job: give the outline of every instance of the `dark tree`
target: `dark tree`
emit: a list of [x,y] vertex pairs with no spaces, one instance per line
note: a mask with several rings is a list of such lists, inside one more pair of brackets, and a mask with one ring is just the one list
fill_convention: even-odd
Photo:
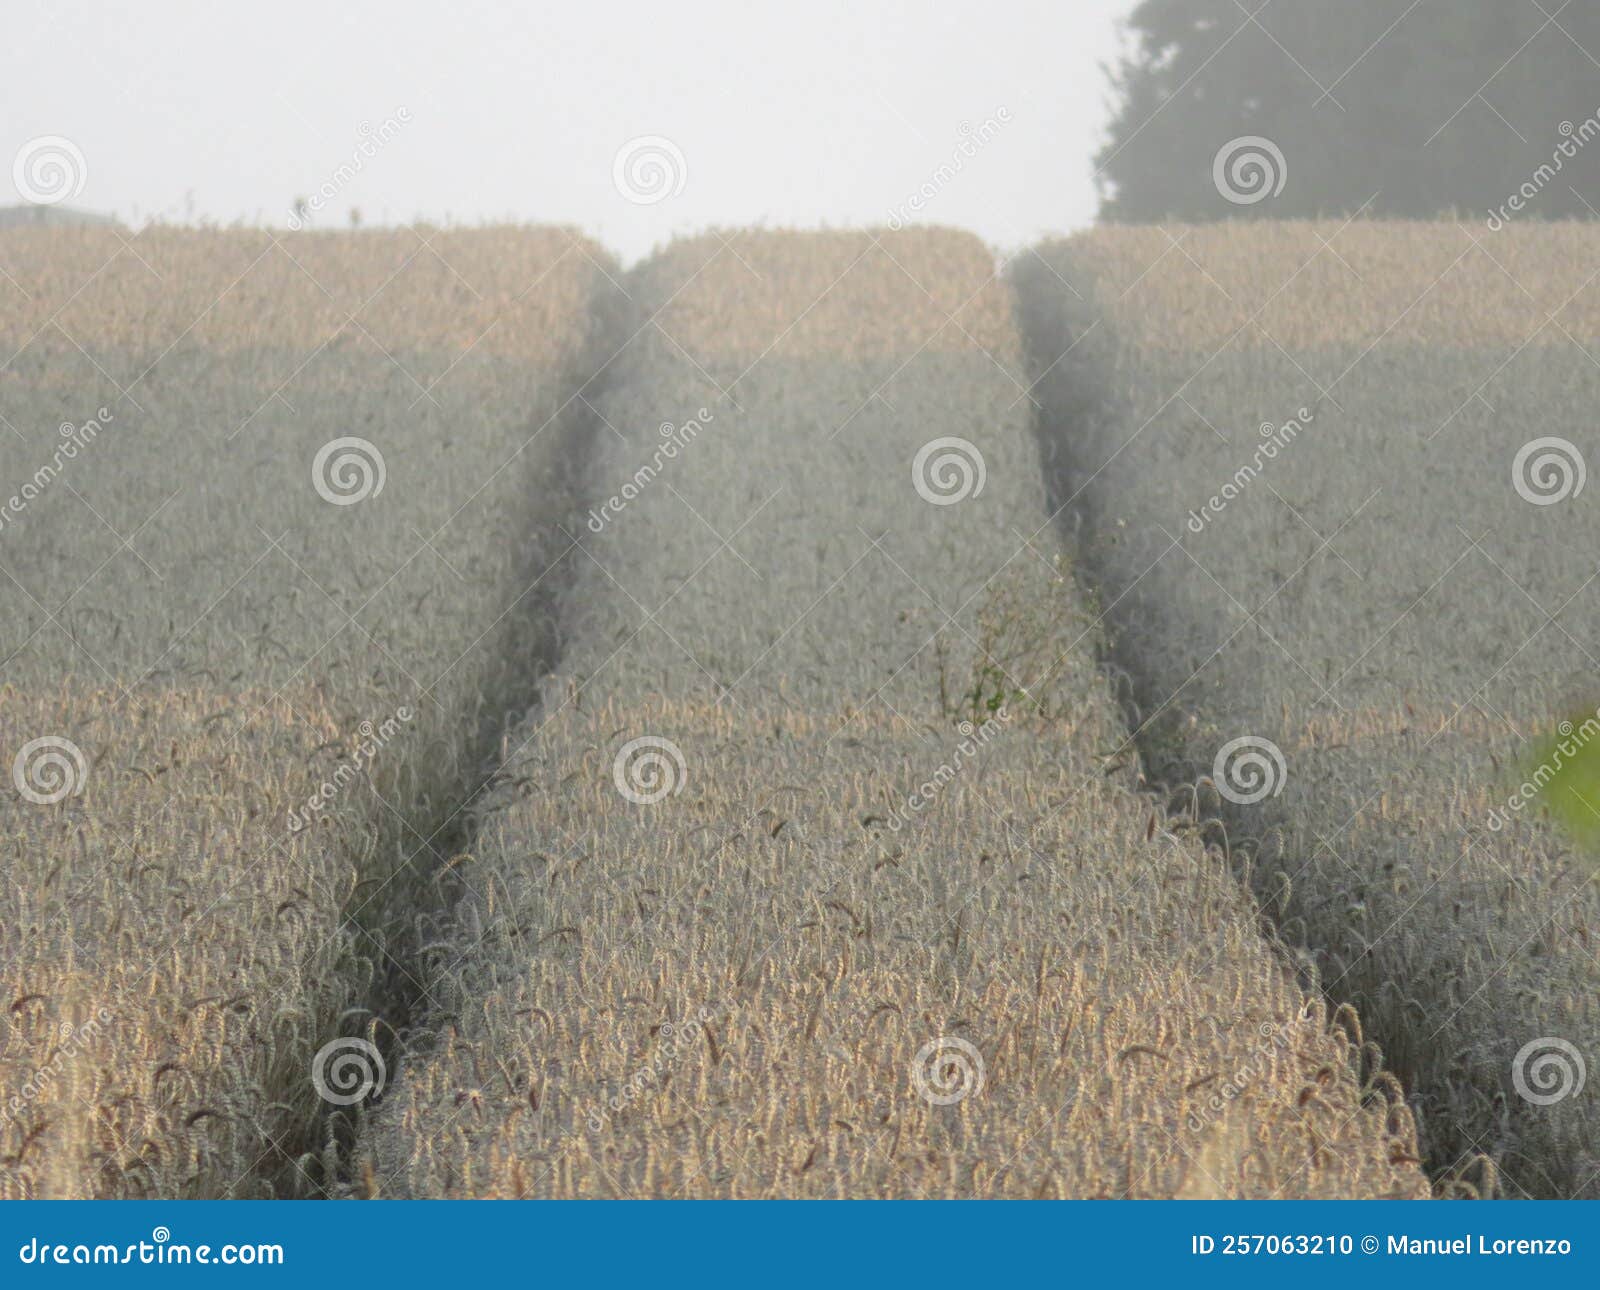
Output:
[[[1405,0],[1143,0],[1128,20],[1135,48],[1114,77],[1119,100],[1110,140],[1097,160],[1103,218],[1130,221],[1251,215],[1276,218],[1368,212],[1398,216],[1600,215],[1600,0]],[[1271,142],[1266,144],[1226,145],[1248,136]]]

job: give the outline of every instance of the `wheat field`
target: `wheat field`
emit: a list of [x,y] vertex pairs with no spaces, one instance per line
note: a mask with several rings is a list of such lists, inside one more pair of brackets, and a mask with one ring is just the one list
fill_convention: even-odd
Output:
[[[1093,653],[1097,629],[1052,537],[1020,382],[1020,344],[990,256],[970,236],[934,234],[714,235],[677,245],[648,264],[630,291],[647,322],[612,367],[591,494],[605,497],[655,453],[664,409],[687,409],[703,425],[677,458],[582,545],[589,564],[572,587],[574,637],[482,818],[456,924],[437,948],[443,1015],[377,1115],[358,1184],[373,1195],[687,1197],[1415,1195],[1426,1190],[1405,1105],[1361,1088],[1352,1046],[1258,932],[1250,905],[1216,856],[1166,833],[1129,771],[1102,756],[1122,737]],[[926,441],[971,433],[985,469],[984,488],[949,506],[927,503],[910,468]],[[748,324],[729,337],[718,311],[732,299]]]
[[[312,1061],[324,1043],[347,1034],[388,1050],[394,1009],[410,995],[410,947],[483,761],[553,640],[545,609],[563,575],[561,530],[587,420],[579,390],[595,368],[615,268],[599,249],[558,229],[277,239],[263,233],[149,232],[131,247],[115,232],[26,230],[5,235],[7,274],[28,303],[0,323],[6,431],[0,471],[16,495],[0,528],[0,629],[7,763],[35,744],[0,806],[8,852],[4,982],[13,993],[0,1052],[4,1194],[26,1196],[322,1195],[352,1112],[319,1097]],[[111,1017],[88,1039],[73,1036],[103,1009]]]
[[[1284,935],[1315,963],[1323,990],[1353,1003],[1419,1112],[1428,1167],[1438,1179],[1480,1179],[1487,1157],[1506,1195],[1592,1197],[1600,1186],[1600,1145],[1582,1070],[1597,1038],[1594,937],[1600,910],[1591,855],[1536,802],[1510,810],[1524,750],[1565,733],[1582,745],[1594,727],[1597,602],[1590,569],[1595,535],[1581,481],[1581,423],[1598,390],[1590,346],[1600,329],[1596,283],[1572,270],[1600,253],[1594,229],[1575,223],[1504,229],[1355,221],[1231,228],[1107,229],[1038,249],[1015,266],[1045,407],[1041,421],[1057,502],[1080,514],[1078,554],[1112,611],[1117,663],[1129,674],[1140,746],[1156,780],[1174,788],[1201,781],[1184,809],[1221,818],[1233,840],[1247,845],[1256,892]],[[1222,750],[1239,738],[1269,744],[1271,791],[1221,794]]]
[[0,934],[0,1194],[9,1197],[1382,1197],[1594,1195],[1600,1164],[1588,1092],[1545,1098],[1529,1052],[1593,1053],[1595,886],[1584,847],[1539,807],[1508,808],[1529,750],[1594,709],[1588,494],[1528,502],[1559,483],[1522,448],[1580,422],[1594,385],[1595,287],[1570,270],[1600,250],[1578,225],[1505,230],[1364,221],[1098,229],[1009,257],[956,230],[714,230],[672,242],[626,271],[598,244],[560,227],[326,232],[20,228],[0,242],[0,828],[6,859]]

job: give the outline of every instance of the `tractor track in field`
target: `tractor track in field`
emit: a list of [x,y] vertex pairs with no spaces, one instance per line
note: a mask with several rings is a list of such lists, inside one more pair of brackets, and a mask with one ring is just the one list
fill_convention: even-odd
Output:
[[1593,397],[1592,367],[1556,342],[1531,342],[1523,322],[1566,300],[1563,339],[1596,326],[1592,302],[1565,293],[1556,264],[1596,253],[1590,226],[1518,230],[1494,254],[1450,251],[1450,225],[1280,223],[1247,232],[1230,226],[1186,228],[1182,263],[1164,261],[1168,230],[1112,228],[1037,249],[1016,276],[1042,404],[1040,427],[1055,504],[1070,504],[1082,566],[1110,607],[1114,664],[1129,677],[1137,742],[1155,783],[1170,786],[1182,817],[1232,837],[1245,878],[1311,981],[1359,1020],[1361,1048],[1398,1074],[1421,1126],[1422,1155],[1440,1193],[1569,1198],[1593,1194],[1600,1176],[1600,1139],[1584,1103],[1585,1057],[1600,1045],[1591,945],[1600,914],[1584,834],[1541,817],[1562,802],[1520,782],[1566,733],[1593,726],[1592,641],[1600,610],[1581,552],[1596,541],[1577,444],[1529,428],[1573,424]]
[[[252,289],[293,306],[268,313],[227,294],[74,467],[73,488],[126,532],[151,519],[139,556],[77,590],[64,646],[45,620],[99,550],[63,487],[5,527],[7,568],[28,591],[0,621],[22,696],[0,712],[9,747],[49,730],[77,736],[107,769],[61,814],[16,812],[15,866],[43,892],[13,986],[29,1007],[0,1076],[27,1074],[54,1025],[102,986],[60,972],[46,951],[60,930],[97,950],[96,919],[166,974],[153,997],[106,958],[125,1005],[114,1049],[138,1054],[161,1086],[126,1114],[151,1158],[82,1137],[49,1147],[81,1188],[351,1196],[1425,1195],[1492,1192],[1496,1161],[1522,1162],[1506,1190],[1559,1193],[1590,1152],[1578,1104],[1530,1110],[1502,1088],[1522,1029],[1584,1042],[1581,901],[1563,923],[1532,918],[1544,896],[1570,896],[1570,856],[1525,821],[1498,841],[1472,826],[1502,731],[1445,709],[1477,646],[1506,635],[1470,565],[1458,598],[1400,633],[1450,674],[1429,700],[1391,704],[1383,652],[1352,676],[1353,712],[1269,704],[1271,651],[1218,650],[1213,687],[1187,686],[1184,650],[1226,644],[1228,601],[1153,563],[1152,533],[1238,464],[1186,430],[1224,422],[1262,389],[1291,417],[1303,372],[1349,361],[1329,334],[1400,297],[1395,263],[1438,251],[1438,240],[1404,229],[1359,233],[1377,299],[1264,316],[1298,350],[1187,362],[1226,335],[1249,284],[1213,319],[1142,232],[1088,235],[1036,279],[955,231],[714,234],[680,241],[615,277],[602,251],[554,229],[453,234],[435,265],[399,235],[306,241],[308,268],[374,308],[364,321],[393,351],[310,344],[339,322],[335,298],[269,257]],[[1191,552],[1280,595],[1271,628],[1319,666],[1346,667],[1406,573],[1384,563],[1384,525],[1441,526],[1386,422],[1384,371],[1438,345],[1417,396],[1444,420],[1456,372],[1492,369],[1455,304],[1406,315],[1407,334],[1348,384],[1362,444],[1395,454],[1370,523],[1338,534],[1340,555],[1383,576],[1345,587],[1329,556],[1300,587],[1261,552],[1306,534],[1250,509],[1273,489],[1319,527],[1336,411],[1316,402],[1253,492],[1193,519],[1247,536]],[[206,306],[200,263],[223,284],[262,256],[248,234],[157,234],[146,248],[199,303],[109,273],[96,358],[111,372],[149,367],[138,347]],[[1506,505],[1493,430],[1462,416],[1452,484],[1531,546],[1483,540],[1536,594],[1562,581],[1550,511]],[[1306,863],[1311,807],[1404,754],[1421,767],[1336,866]],[[1061,289],[1081,255],[1169,298],[1107,306],[1118,326],[1064,340]],[[1218,747],[1263,737],[1291,768],[1283,801],[1220,802],[1207,782]],[[387,1082],[361,1105],[317,1098],[309,1054],[335,1040],[369,1044]],[[383,505],[325,505],[305,474],[356,429]],[[166,505],[171,436],[230,425],[215,486]],[[41,444],[77,352],[39,350],[15,377]],[[89,656],[111,675],[153,673],[139,693],[42,693]],[[1185,244],[1230,285],[1268,259],[1212,231]],[[348,775],[358,734],[414,700],[419,715]],[[49,862],[67,820],[87,861],[135,855],[108,879]],[[338,778],[320,829],[284,833],[278,812]],[[1534,346],[1506,380],[1558,389],[1557,355]],[[192,873],[144,838],[153,818],[169,837],[200,837]],[[1500,715],[1528,727],[1542,693],[1509,679]],[[1193,422],[1147,400],[1190,372]],[[1330,605],[1346,655],[1318,655],[1317,606]],[[96,1056],[88,1101],[119,1094],[115,1059]],[[972,1079],[955,1103],[927,1097],[931,1072]],[[130,920],[159,927],[178,891],[177,928],[130,941]],[[1425,930],[1401,952],[1367,922]],[[1267,226],[1265,248],[1298,249],[1303,229]],[[31,310],[76,282],[28,281]],[[0,450],[5,468],[34,467],[32,441]],[[1437,883],[1455,884],[1442,907],[1406,908]],[[1467,839],[1468,882],[1437,839]],[[1474,959],[1481,981],[1439,969],[1452,953]],[[1508,936],[1534,945],[1524,957],[1483,957]],[[38,1187],[27,1159],[0,1186]],[[1432,1012],[1450,1029],[1438,1044],[1417,1023]],[[1317,293],[1357,290],[1313,268]],[[1150,411],[1148,443],[1119,452]]]
[[[1095,634],[1077,588],[1027,536],[1053,550],[1031,423],[1016,409],[1018,350],[1008,292],[991,284],[993,258],[971,238],[905,234],[886,249],[859,235],[743,235],[678,245],[634,271],[629,291],[665,308],[598,404],[604,435],[584,568],[564,617],[572,640],[514,762],[481,811],[470,888],[434,962],[429,992],[443,1000],[356,1147],[357,1192],[385,1196],[1071,1194],[1418,1194],[1405,1111],[1357,1088],[1350,1048],[1258,932],[1251,904],[1217,858],[1162,830],[1131,769],[1098,755],[1127,737],[1086,639]],[[1227,1068],[1255,1069],[1243,1121],[1165,1098],[1177,1074],[1138,1070],[1085,1094],[1106,1048],[1123,1064],[1157,1051],[1193,1091]],[[963,1110],[975,1127],[959,1131],[906,1080],[917,1052],[959,1039],[969,1075],[994,1090]],[[1042,1108],[1083,1104],[1120,1125],[1092,1143]],[[1184,1141],[1154,1152],[1145,1137],[1178,1106],[1192,1119]],[[1321,1111],[1296,1098],[1305,1061],[1331,1072]],[[1341,1149],[1303,1161],[1307,1116]],[[1054,1065],[1010,1055],[1017,1042],[1067,1053]],[[1247,1166],[1240,1134],[1275,1144]],[[652,758],[642,771],[622,759],[642,745]]]

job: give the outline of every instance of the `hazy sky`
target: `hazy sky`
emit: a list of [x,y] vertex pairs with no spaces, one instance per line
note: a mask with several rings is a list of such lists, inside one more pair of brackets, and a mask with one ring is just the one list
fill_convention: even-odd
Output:
[[[283,0],[251,5],[214,0],[10,0],[0,67],[0,205],[15,200],[15,158],[34,139],[59,135],[82,155],[70,204],[118,213],[124,220],[209,218],[288,225],[293,199],[332,191],[308,222],[337,229],[357,207],[369,222],[506,219],[576,223],[631,260],[675,233],[715,224],[886,223],[892,214],[973,228],[1003,250],[1090,221],[1095,205],[1091,158],[1105,130],[1109,89],[1102,67],[1119,49],[1118,23],[1134,0],[1000,0],[979,7],[880,0],[730,3],[604,0],[544,6],[473,0],[430,6],[394,0]],[[617,167],[618,152],[637,139],[635,165]],[[908,203],[925,192],[920,216]]]

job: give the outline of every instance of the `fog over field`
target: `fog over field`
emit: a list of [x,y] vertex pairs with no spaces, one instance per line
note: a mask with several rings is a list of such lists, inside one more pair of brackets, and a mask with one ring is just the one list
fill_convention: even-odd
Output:
[[[803,8],[696,0],[674,6],[670,23],[645,0],[613,0],[569,9],[468,0],[449,9],[366,0],[335,6],[292,0],[271,10],[167,0],[129,12],[88,0],[18,6],[0,53],[0,155],[9,158],[31,136],[68,135],[94,159],[79,203],[137,223],[149,218],[285,225],[295,197],[309,197],[361,147],[363,123],[375,131],[403,108],[412,117],[317,214],[317,227],[343,228],[353,208],[370,221],[575,223],[631,262],[668,238],[713,224],[885,224],[940,169],[959,157],[969,181],[940,184],[924,218],[969,228],[1003,248],[1094,219],[1093,162],[1110,111],[1100,65],[1120,47],[1115,23],[1132,0],[1001,0],[978,15],[953,7],[826,0]],[[641,205],[613,186],[613,159],[627,142],[649,135],[671,140],[687,179],[670,199]],[[972,132],[1003,111],[1011,121],[969,158],[960,151]],[[52,52],[71,57],[80,74],[63,78]]]
[[607,3],[547,12],[487,4],[210,7],[167,0],[126,13],[70,0],[0,20],[0,694],[0,1199],[1600,1199],[1600,563],[1600,444],[1600,7],[1459,0],[1164,0],[992,7]]

